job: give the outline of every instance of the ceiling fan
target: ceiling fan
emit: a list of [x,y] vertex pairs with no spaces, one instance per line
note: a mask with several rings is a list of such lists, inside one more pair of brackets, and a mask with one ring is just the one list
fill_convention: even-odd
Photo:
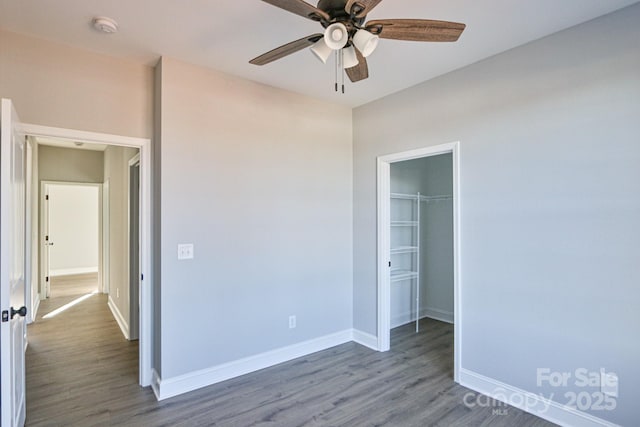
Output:
[[[351,82],[358,82],[369,77],[368,67],[366,59],[375,49],[380,38],[400,40],[434,42],[456,42],[465,28],[465,24],[452,22],[417,19],[392,19],[365,21],[369,12],[383,0],[319,0],[316,7],[302,0],[263,0],[264,2],[320,23],[325,29],[323,33],[317,33],[289,43],[272,50],[251,60],[250,63],[256,65],[265,65],[308,47],[324,64],[335,51],[337,69],[344,69]],[[337,72],[336,74],[336,91],[337,89]]]

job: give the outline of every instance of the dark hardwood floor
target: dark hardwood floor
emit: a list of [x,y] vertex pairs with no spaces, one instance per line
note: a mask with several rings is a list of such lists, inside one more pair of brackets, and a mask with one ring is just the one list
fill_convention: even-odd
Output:
[[43,319],[43,315],[80,296],[90,294],[90,288],[79,287],[81,294],[55,297],[41,303],[37,322],[28,327],[29,343],[27,354],[27,426],[38,426],[286,426],[508,426],[537,427],[553,425],[520,410],[504,406],[467,408],[462,401],[469,390],[454,383],[452,379],[452,326],[432,320],[423,320],[421,334],[414,334],[412,324],[392,330],[392,351],[379,353],[353,343],[349,343],[157,403],[151,389],[139,388],[137,367],[138,345],[124,339],[106,304],[106,296],[95,294],[54,317]]

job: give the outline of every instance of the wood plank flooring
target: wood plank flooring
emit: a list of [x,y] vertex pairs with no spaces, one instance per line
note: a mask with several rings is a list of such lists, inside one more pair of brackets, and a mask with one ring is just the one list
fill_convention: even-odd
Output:
[[[539,427],[553,425],[519,410],[506,406],[466,408],[462,400],[469,390],[452,381],[453,331],[451,325],[427,319],[422,321],[420,334],[413,333],[413,324],[392,330],[392,351],[380,354],[352,342],[167,400],[158,403],[151,390],[139,388],[137,367],[138,345],[124,339],[106,304],[106,295],[94,295],[52,318],[42,319],[43,315],[72,299],[72,294],[42,302],[37,322],[29,326],[29,346],[27,352],[27,426],[378,426],[508,426]],[[502,408],[502,416],[491,411]]]

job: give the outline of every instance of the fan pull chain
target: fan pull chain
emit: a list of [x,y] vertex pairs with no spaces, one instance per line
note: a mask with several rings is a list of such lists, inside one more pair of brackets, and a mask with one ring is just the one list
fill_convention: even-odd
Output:
[[339,58],[338,51],[336,51],[335,54],[335,58],[336,62],[335,67],[335,92],[338,92],[338,69],[340,65],[339,62]]
[[335,50],[335,92],[339,92],[339,72],[340,74],[340,81],[343,95],[345,92],[345,72],[343,64],[344,64],[344,53],[343,49]]
[[340,57],[341,59],[340,64],[341,78],[342,90],[342,94],[346,93],[345,92],[345,86],[344,81],[345,83],[344,74],[345,76],[344,63],[344,49],[340,49]]

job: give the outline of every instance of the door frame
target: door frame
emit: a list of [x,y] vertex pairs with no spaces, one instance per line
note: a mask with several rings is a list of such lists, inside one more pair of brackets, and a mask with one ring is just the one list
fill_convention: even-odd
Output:
[[[34,284],[34,271],[33,267],[34,261],[34,253],[33,248],[35,243],[33,238],[34,224],[33,219],[34,207],[33,203],[34,185],[33,179],[34,159],[33,154],[34,148],[32,138],[27,137],[25,140],[25,305],[27,308],[27,324],[32,323],[35,319],[38,304],[34,302],[34,296],[33,292]],[[38,279],[36,278],[35,282],[37,290]]]
[[445,154],[452,154],[453,170],[453,209],[454,285],[454,381],[459,382],[462,348],[461,329],[462,319],[460,263],[461,259],[460,194],[460,170],[459,141],[407,151],[377,157],[377,308],[377,345],[379,351],[388,351],[390,347],[390,314],[391,310],[390,273],[390,211],[390,184],[391,180],[390,167],[392,163]]
[[102,185],[102,227],[101,231],[102,241],[102,253],[101,262],[103,267],[101,271],[101,280],[102,284],[100,292],[104,294],[110,294],[110,252],[110,204],[110,180],[106,179]]
[[132,147],[140,149],[140,265],[140,271],[144,278],[141,282],[140,291],[140,328],[139,351],[139,385],[144,386],[150,386],[152,377],[152,338],[153,330],[152,307],[153,302],[152,297],[153,284],[152,257],[151,199],[152,195],[151,187],[152,167],[152,147],[150,139],[76,130],[22,123],[22,131],[29,136],[57,138],[92,144],[103,144]]
[[[46,287],[45,252],[47,250],[44,237],[48,227],[46,223],[50,213],[50,209],[46,199],[47,191],[47,186],[72,186],[93,187],[98,188],[98,284],[98,291],[102,293],[103,285],[102,273],[105,266],[103,263],[103,236],[102,232],[103,228],[103,211],[102,207],[103,199],[102,195],[103,187],[102,183],[58,181],[46,181],[42,180],[40,187],[40,201],[39,205],[40,223],[39,243],[40,251],[40,300],[46,299],[45,285]],[[50,264],[50,256],[48,260]]]
[[[127,234],[128,238],[127,247],[127,268],[129,284],[128,288],[129,292],[129,312],[130,316],[129,327],[129,340],[135,340],[139,338],[139,323],[134,320],[133,314],[139,311],[139,305],[137,311],[134,304],[139,304],[140,298],[139,291],[139,285],[136,290],[131,281],[131,263],[132,259],[131,252],[131,204],[132,196],[131,192],[132,188],[131,183],[131,169],[137,165],[138,169],[138,180],[140,184],[140,152],[130,159],[127,164]],[[138,232],[140,229],[140,216],[138,214]],[[140,214],[140,205],[138,201],[138,213]],[[138,185],[138,200],[140,193],[140,189]],[[139,264],[137,269],[140,270]],[[138,247],[138,252],[141,250]],[[140,240],[138,235],[138,242]],[[139,318],[139,312],[137,317]]]

